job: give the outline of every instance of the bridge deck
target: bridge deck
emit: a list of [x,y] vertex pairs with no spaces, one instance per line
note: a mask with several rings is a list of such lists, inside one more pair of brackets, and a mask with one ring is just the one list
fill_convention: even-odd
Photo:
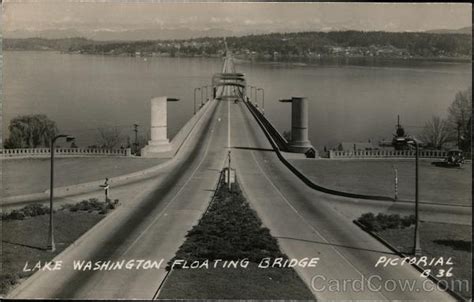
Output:
[[[156,179],[156,183],[151,191],[144,193],[117,210],[92,232],[59,258],[67,263],[77,259],[106,260],[137,259],[165,259],[165,263],[171,258],[184,240],[185,234],[199,219],[207,206],[226,158],[228,149],[232,147],[232,162],[237,171],[238,178],[252,205],[283,249],[290,258],[320,257],[316,268],[297,268],[298,273],[309,286],[315,276],[321,276],[328,280],[365,280],[377,274],[383,280],[413,280],[418,290],[427,279],[419,277],[419,273],[410,266],[392,267],[388,270],[373,268],[380,256],[394,256],[387,248],[354,225],[348,215],[347,207],[356,205],[368,209],[389,209],[393,203],[374,203],[331,196],[308,188],[279,161],[261,129],[243,104],[224,100],[213,103],[216,109],[210,112],[202,129],[193,133],[193,137],[183,146],[184,150],[174,164]],[[154,296],[158,287],[166,276],[165,270],[133,270],[76,272],[70,268],[62,270],[60,274],[45,272],[37,274],[14,298],[88,298],[101,299],[128,298],[149,299]],[[318,299],[411,300],[415,299],[448,301],[452,298],[443,291],[390,291],[383,289],[379,292],[347,290],[343,291],[318,290],[312,289]],[[443,211],[444,217],[452,214],[448,211]]]

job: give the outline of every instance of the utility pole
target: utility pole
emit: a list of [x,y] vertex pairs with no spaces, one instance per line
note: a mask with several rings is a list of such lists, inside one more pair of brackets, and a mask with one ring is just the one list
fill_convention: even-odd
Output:
[[47,249],[52,252],[56,250],[54,237],[53,216],[54,211],[53,207],[54,191],[54,163],[55,143],[57,139],[62,138],[66,138],[67,143],[76,139],[72,136],[61,134],[51,139],[50,148],[50,157],[51,155],[50,164],[50,198],[49,219],[49,223],[48,240]]
[[196,91],[200,91],[202,89],[198,88],[194,88],[194,114],[196,114]]
[[201,100],[200,109],[203,105],[204,93],[204,87],[201,87]]
[[231,175],[231,152],[229,149],[228,154],[228,180],[229,192],[232,192]]
[[261,91],[262,91],[262,112],[263,116],[265,114],[264,111],[265,97],[264,93],[264,89],[263,88],[259,88],[256,90]]
[[398,172],[397,167],[396,169],[393,165],[392,167],[394,171],[394,191],[395,191],[394,195],[394,199],[397,200],[398,200]]
[[418,143],[415,138],[414,140],[413,138],[413,143],[415,146],[415,201],[415,228],[414,245],[413,254],[418,257],[421,253],[420,238],[419,224],[420,226],[419,215],[419,147]]
[[135,156],[138,152],[138,126],[139,126],[136,122],[134,125],[134,130],[133,130],[135,133],[135,138],[134,147],[135,145],[134,152]]

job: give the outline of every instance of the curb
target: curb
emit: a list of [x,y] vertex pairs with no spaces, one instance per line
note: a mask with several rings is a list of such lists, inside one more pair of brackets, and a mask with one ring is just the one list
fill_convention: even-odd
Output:
[[[351,198],[380,201],[399,203],[415,204],[415,200],[405,200],[399,199],[395,200],[395,198],[386,196],[370,195],[341,191],[324,187],[315,183],[295,167],[285,157],[277,142],[273,139],[272,135],[265,125],[269,123],[272,130],[276,131],[270,122],[250,103],[244,102],[254,117],[277,154],[277,156],[284,165],[307,185],[311,188],[321,192],[333,195]],[[424,201],[420,201],[420,204],[455,207],[466,208],[472,208],[472,206],[459,204],[454,204],[436,203]],[[377,159],[383,159],[382,157]]]
[[[214,100],[206,102],[201,110],[187,122],[175,136],[179,140],[173,150],[173,154],[168,160],[155,166],[142,170],[110,178],[109,183],[116,186],[122,186],[142,180],[151,178],[157,173],[164,168],[175,162],[176,157],[184,144],[190,136],[192,131],[196,125],[209,110],[212,107]],[[55,198],[61,198],[99,191],[100,191],[100,187],[103,183],[103,180],[97,180],[95,181],[55,188]],[[6,207],[25,204],[32,202],[44,202],[49,200],[49,189],[43,192],[7,197],[2,199],[1,207]],[[186,130],[188,134],[181,134]]]
[[369,195],[360,194],[341,191],[330,189],[319,185],[315,183],[307,177],[290,163],[282,154],[277,144],[273,139],[271,135],[264,125],[261,119],[264,118],[252,105],[247,102],[244,102],[251,113],[259,124],[265,135],[274,149],[277,156],[283,164],[301,180],[307,185],[311,188],[324,193],[351,198],[362,199],[375,200],[380,201],[395,202],[394,198],[385,196]]
[[[215,200],[217,193],[218,190],[221,184],[224,179],[224,174],[223,172],[225,165],[226,160],[224,160],[223,166],[220,173],[218,180],[215,186],[215,190],[206,208],[203,213],[199,219],[198,224],[202,218],[208,211],[211,205]],[[164,278],[161,282],[152,298],[152,300],[157,300],[159,295],[167,280],[169,276],[172,272],[174,268],[170,268],[168,271],[165,267],[165,269],[167,272]]]
[[[239,184],[239,185],[241,192],[243,196],[246,200],[250,207],[256,214],[258,218],[261,222],[262,226],[270,230],[270,235],[276,240],[277,240],[280,251],[286,255],[285,250],[284,252],[280,245],[279,239],[275,237],[269,227],[264,224],[261,217],[260,216],[257,211],[252,204],[250,199],[242,183]],[[303,276],[301,274],[296,268],[297,267],[293,267],[294,272],[297,274],[301,281],[308,289],[315,298],[314,300],[308,300],[311,301],[315,301],[322,300],[316,293],[311,290],[311,284],[307,284],[304,280],[305,280]],[[236,171],[236,182],[240,177],[241,179],[240,173]]]
[[[118,215],[118,213],[128,208],[122,206],[111,213],[112,214],[107,215],[97,223],[79,237],[67,247],[62,251],[55,256],[50,260],[51,262],[56,261],[59,257],[68,252],[74,248],[83,241],[93,232],[107,221]],[[34,273],[18,284],[18,286],[12,289],[11,292],[6,294],[5,298],[13,299],[17,295],[26,287],[36,280],[42,271],[43,270],[39,270]],[[162,164],[166,164],[176,160],[176,155],[179,150],[178,150],[173,158]],[[195,129],[196,124],[203,119],[199,118],[191,129],[189,134]],[[206,110],[201,116],[207,113],[210,109],[206,109]],[[189,136],[189,135],[188,135],[183,141],[182,146]]]
[[[380,236],[376,233],[371,231],[365,226],[357,220],[353,220],[353,223],[380,242],[396,254],[401,257],[411,257],[401,252]],[[452,290],[439,279],[430,274],[426,277],[429,279],[442,289],[452,296],[458,301],[471,301],[465,298]],[[417,270],[421,273],[425,271],[424,269],[415,263],[410,264]]]
[[[116,209],[109,215],[107,215],[80,236],[73,242],[62,251],[52,258],[49,262],[55,262],[62,255],[68,252],[88,237],[94,230],[100,226],[106,222],[104,221],[111,219],[111,217],[115,216],[125,207],[121,207]],[[36,280],[42,271],[43,270],[38,270],[27,278],[22,282],[19,283],[18,286],[13,288],[11,292],[7,293],[6,298],[13,298],[17,295],[26,287]]]

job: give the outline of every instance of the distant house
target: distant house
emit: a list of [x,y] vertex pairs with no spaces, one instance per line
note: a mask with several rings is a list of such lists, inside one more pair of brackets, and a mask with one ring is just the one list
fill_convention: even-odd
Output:
[[362,151],[379,150],[378,146],[374,146],[372,143],[366,142],[340,142],[336,148],[338,152],[339,151],[351,152],[358,151]]

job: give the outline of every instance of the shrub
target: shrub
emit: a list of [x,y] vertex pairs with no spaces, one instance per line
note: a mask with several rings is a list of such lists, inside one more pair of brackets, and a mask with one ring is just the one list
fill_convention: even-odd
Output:
[[359,217],[358,221],[366,227],[370,231],[377,231],[381,230],[381,229],[375,216],[373,213],[369,212],[369,213],[362,214],[361,217]]
[[10,288],[16,284],[18,279],[18,275],[14,273],[4,273],[0,275],[0,293],[7,293]]
[[[74,204],[66,204],[61,206],[61,210],[67,209],[72,212],[83,211],[92,212],[96,211],[100,214],[105,214],[114,209],[120,204],[118,199],[116,199],[112,202],[110,199],[106,202],[100,202],[95,198],[90,198],[92,199],[82,201],[78,203]],[[41,204],[30,204],[20,209],[16,209],[9,212],[4,212],[0,215],[1,220],[22,220],[31,217],[42,215],[49,214],[49,207],[45,206]]]
[[5,220],[11,219],[12,220],[21,220],[25,219],[25,216],[21,210],[13,210],[8,214],[6,214]]
[[96,198],[92,198],[88,200],[82,200],[82,201],[71,206],[69,209],[74,212],[77,211],[87,211],[89,212],[94,211],[98,211],[102,210],[103,206]]
[[402,218],[401,219],[401,224],[402,228],[404,227],[408,227],[415,224],[416,223],[416,219],[415,215],[408,215],[410,216],[405,216]]
[[280,250],[276,239],[272,237],[269,230],[263,226],[261,221],[254,210],[249,205],[242,194],[238,183],[234,184],[232,193],[228,192],[227,185],[222,182],[216,194],[207,211],[197,224],[187,233],[185,242],[178,250],[175,257],[168,262],[167,270],[175,259],[193,261],[197,260],[200,261],[207,260],[212,261],[217,259],[226,260],[237,260],[246,258],[252,262],[258,262],[267,257],[271,258],[286,257]]
[[30,204],[32,205],[28,205],[23,208],[22,207],[22,211],[26,217],[33,217],[46,214],[49,214],[49,207],[47,207],[41,204]]
[[398,228],[400,225],[400,215],[396,214],[388,215],[378,214],[377,217],[378,220],[381,225],[382,229],[391,229]]
[[47,207],[41,204],[31,204],[19,209],[12,210],[11,212],[6,212],[2,213],[1,218],[3,220],[22,220],[29,217],[32,217],[40,215],[48,214],[49,212],[49,207]]
[[375,232],[387,229],[392,229],[408,227],[415,223],[415,216],[413,215],[401,217],[399,214],[393,214],[389,215],[380,213],[376,216],[372,213],[364,213],[358,218],[358,222],[362,224],[370,231],[375,231]]
[[84,200],[78,203],[71,205],[72,204],[65,205],[64,204],[63,209],[68,209],[73,212],[79,211],[83,211],[92,212],[96,211],[100,214],[105,214],[114,209],[119,205],[119,201],[120,200],[116,199],[112,202],[109,198],[106,202],[101,202],[97,199],[96,198],[92,198],[88,200]]

